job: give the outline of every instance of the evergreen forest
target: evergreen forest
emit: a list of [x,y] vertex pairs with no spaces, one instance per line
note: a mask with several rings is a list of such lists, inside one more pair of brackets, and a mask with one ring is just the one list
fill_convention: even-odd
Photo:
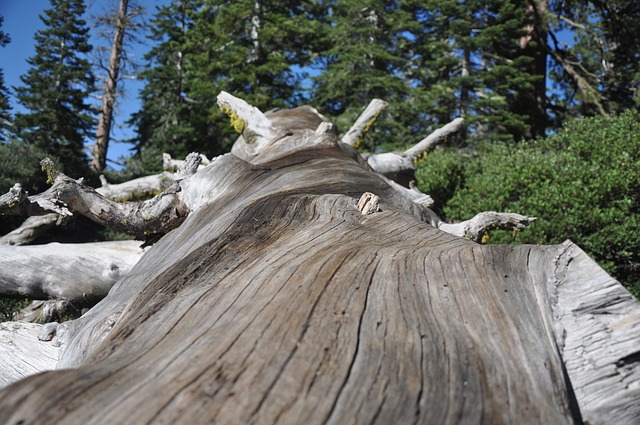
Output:
[[[28,59],[29,69],[17,87],[7,87],[0,69],[0,193],[5,193],[18,181],[32,194],[47,188],[38,162],[47,155],[68,175],[98,187],[100,173],[113,183],[162,171],[162,153],[181,159],[193,151],[212,157],[228,152],[236,135],[216,103],[216,95],[224,90],[265,111],[308,104],[332,120],[340,130],[345,132],[374,97],[390,103],[358,147],[363,151],[380,152],[405,149],[459,116],[465,119],[465,129],[416,164],[418,186],[435,199],[434,211],[452,221],[464,220],[483,210],[514,212],[538,217],[523,233],[492,233],[486,243],[558,243],[570,238],[638,297],[640,293],[640,39],[635,33],[640,24],[640,3],[634,0],[581,1],[569,0],[236,0],[174,0],[148,11],[129,1],[119,0],[121,11],[103,22],[133,37],[145,38],[149,48],[135,76],[145,85],[138,95],[142,106],[125,124],[133,133],[131,155],[120,159],[120,165],[91,167],[89,154],[99,132],[110,134],[103,126],[105,111],[91,99],[102,96],[104,105],[118,102],[117,90],[107,91],[100,82],[104,73],[113,77],[113,87],[127,84],[117,73],[127,62],[96,63],[84,0],[52,0],[41,18],[45,28],[34,33],[35,55]],[[88,241],[123,237],[76,218],[55,231],[57,240]],[[0,221],[2,235],[21,223],[4,216]],[[126,59],[126,36],[110,53]],[[11,41],[11,34],[3,33],[0,15],[0,50]],[[19,113],[10,108],[12,97],[22,107]],[[49,242],[54,236],[45,236],[36,242]]]

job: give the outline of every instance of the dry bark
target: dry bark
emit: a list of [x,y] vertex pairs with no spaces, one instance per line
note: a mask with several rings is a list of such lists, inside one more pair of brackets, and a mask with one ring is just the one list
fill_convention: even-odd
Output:
[[0,389],[24,377],[55,368],[59,358],[60,348],[48,342],[40,341],[37,336],[42,326],[34,323],[6,322],[0,324],[0,359],[2,359],[2,366],[0,370]]
[[[320,123],[304,129],[270,128],[272,138],[247,147],[258,140],[241,137],[233,148],[246,154],[244,159],[229,153],[184,181],[180,197],[191,212],[182,225],[162,238],[110,292],[106,298],[80,319],[61,325],[68,333],[57,369],[19,381],[0,392],[0,423],[133,423],[258,423],[262,424],[425,423],[636,423],[640,418],[640,395],[637,390],[638,356],[633,341],[640,337],[640,304],[570,242],[559,246],[486,246],[446,233],[427,223],[433,219],[428,210],[392,187]],[[362,202],[368,213],[363,215],[356,203],[366,191],[373,202]],[[264,138],[268,130],[251,133]],[[310,110],[310,123],[319,118]]]

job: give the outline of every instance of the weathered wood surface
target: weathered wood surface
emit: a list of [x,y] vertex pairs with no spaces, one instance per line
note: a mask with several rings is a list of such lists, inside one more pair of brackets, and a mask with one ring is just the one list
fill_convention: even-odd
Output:
[[594,424],[640,424],[640,306],[637,300],[616,281],[603,270],[577,246],[566,241],[561,247],[560,255],[554,259],[557,269],[554,284],[547,287],[556,329],[556,338],[579,404],[583,406],[585,423]]
[[[573,423],[611,423],[637,423],[640,418],[640,398],[633,380],[638,372],[638,356],[631,341],[637,340],[640,305],[595,265],[575,246],[485,246],[448,234],[428,224],[431,214],[376,175],[352,150],[338,143],[334,133],[309,129],[275,133],[277,148],[237,147],[247,156],[223,155],[181,184],[181,199],[192,212],[181,226],[156,243],[125,278],[117,283],[106,298],[81,318],[65,325],[69,335],[56,370],[26,378],[0,392],[0,423],[43,424],[183,423],[258,424]],[[365,191],[379,196],[379,210],[363,216],[356,204]]]
[[78,308],[93,305],[105,296],[116,281],[127,275],[143,254],[140,241],[115,241],[78,244],[69,244],[51,243],[43,245],[23,246],[12,246],[0,245],[0,292],[3,297],[39,299],[63,299],[74,303]]
[[0,323],[0,389],[24,377],[55,368],[59,358],[60,350],[59,346],[38,339],[38,332],[42,329],[42,325],[32,323],[10,322]]

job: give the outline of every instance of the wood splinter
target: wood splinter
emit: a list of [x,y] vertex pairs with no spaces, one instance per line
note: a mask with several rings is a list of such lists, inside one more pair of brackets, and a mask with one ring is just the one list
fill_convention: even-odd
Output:
[[380,199],[379,196],[369,192],[365,192],[358,201],[357,206],[358,210],[364,215],[369,215],[374,213],[380,211],[378,204]]

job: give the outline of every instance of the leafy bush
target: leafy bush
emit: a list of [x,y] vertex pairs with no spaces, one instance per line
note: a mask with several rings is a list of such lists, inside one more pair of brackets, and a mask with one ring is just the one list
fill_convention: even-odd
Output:
[[[42,150],[33,145],[21,142],[12,142],[14,143],[0,144],[0,192],[5,193],[16,183],[20,183],[24,189],[34,194],[46,189],[46,175],[41,171],[40,161],[48,155]],[[57,158],[52,158],[57,163]]]
[[[520,213],[539,218],[528,229],[518,234],[507,232],[495,232],[491,237],[491,243],[532,243],[555,244],[569,238],[581,247],[604,268],[629,288],[637,297],[640,292],[640,112],[628,111],[617,117],[580,119],[569,124],[558,133],[546,138],[514,145],[497,144],[483,147],[474,161],[466,166],[462,180],[464,184],[442,207],[446,217],[465,220],[480,211],[491,210]],[[423,189],[429,194],[429,184],[423,184]]]
[[416,177],[420,190],[430,195],[435,201],[433,209],[439,216],[444,216],[444,212],[443,208],[459,189],[464,188],[467,168],[473,159],[470,155],[466,155],[461,151],[457,149],[438,149],[416,161]]

